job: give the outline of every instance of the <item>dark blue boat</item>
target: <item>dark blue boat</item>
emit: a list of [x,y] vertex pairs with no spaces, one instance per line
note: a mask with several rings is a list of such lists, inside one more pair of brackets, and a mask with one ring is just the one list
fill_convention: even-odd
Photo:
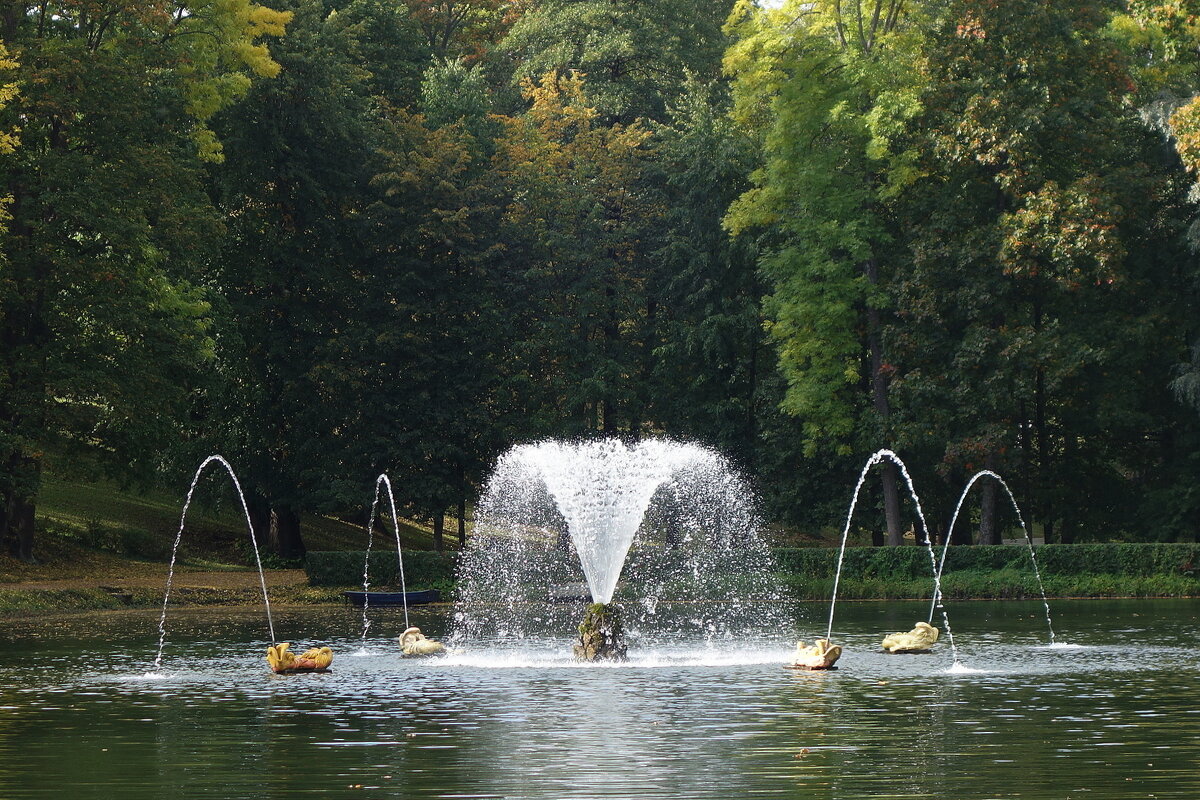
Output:
[[439,590],[424,590],[422,591],[398,592],[376,592],[346,591],[342,593],[347,601],[356,607],[360,607],[369,602],[369,607],[402,606],[406,604],[410,606],[438,602],[440,598]]

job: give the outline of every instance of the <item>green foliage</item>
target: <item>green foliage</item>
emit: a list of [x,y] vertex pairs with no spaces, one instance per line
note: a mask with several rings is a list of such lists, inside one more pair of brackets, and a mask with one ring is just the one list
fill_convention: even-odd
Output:
[[[379,122],[366,91],[369,82],[357,62],[358,28],[312,0],[299,0],[289,35],[271,46],[273,55],[282,68],[278,78],[254,86],[240,104],[213,121],[226,143],[226,161],[211,171],[213,189],[228,229],[207,271],[221,308],[216,336],[222,358],[194,400],[193,413],[203,420],[197,436],[176,454],[184,465],[194,464],[207,452],[222,452],[236,462],[260,529],[268,530],[271,510],[284,523],[341,499],[325,476],[343,453],[329,445],[333,432],[352,423],[354,411],[336,392],[343,386],[345,356],[351,345],[343,338],[361,295],[364,256],[360,238],[361,218],[372,197],[368,189]],[[294,525],[278,527],[287,534],[271,544],[285,559],[303,556],[303,540]],[[364,475],[359,490],[365,492],[368,478]]]
[[778,345],[780,366],[788,382],[783,409],[803,420],[808,455],[823,446],[847,452],[869,428],[867,447],[885,443],[878,437],[887,416],[879,385],[864,394],[863,387],[882,366],[868,363],[871,336],[878,338],[878,325],[871,313],[886,304],[879,289],[879,268],[894,237],[888,204],[913,178],[913,153],[896,148],[894,140],[919,107],[914,79],[914,40],[900,10],[878,18],[871,32],[847,39],[843,4],[796,2],[770,12],[740,3],[726,26],[738,39],[726,55],[725,68],[735,78],[734,117],[762,141],[763,165],[750,176],[754,186],[731,205],[725,223],[734,234],[756,230],[764,239],[761,267],[773,285],[766,303],[767,329]]
[[[924,68],[923,110],[911,135],[918,144],[921,179],[903,198],[910,262],[894,281],[899,318],[889,332],[894,360],[893,390],[899,443],[927,460],[951,487],[985,465],[1012,476],[1019,467],[1028,476],[1023,507],[1039,519],[1064,518],[1064,541],[1104,525],[1135,526],[1138,497],[1121,473],[1159,471],[1140,459],[1161,457],[1144,448],[1106,449],[1175,415],[1162,400],[1167,371],[1178,357],[1185,330],[1165,321],[1178,316],[1167,309],[1187,296],[1171,276],[1181,260],[1180,183],[1129,106],[1128,60],[1105,33],[1108,11],[1097,3],[1069,6],[1032,0],[1020,3],[957,3],[936,18]],[[1162,348],[1144,347],[1151,335]],[[1174,287],[1156,298],[1154,287]]]
[[577,71],[587,78],[587,98],[605,124],[619,122],[627,124],[640,117],[661,119],[666,105],[681,90],[688,72],[708,78],[716,77],[723,40],[719,30],[732,2],[699,2],[695,0],[647,0],[635,3],[615,3],[608,0],[545,0],[536,4],[514,24],[500,47],[512,54],[517,63],[513,82],[538,81],[545,73]]
[[[271,549],[298,552],[300,511],[364,518],[372,478],[389,471],[404,514],[437,520],[468,505],[496,456],[514,443],[548,436],[667,435],[706,441],[748,472],[771,522],[794,526],[780,540],[804,540],[837,521],[865,453],[886,445],[904,454],[927,508],[944,511],[975,469],[1000,471],[1050,539],[1194,539],[1200,510],[1200,438],[1195,317],[1200,65],[1195,2],[794,1],[772,10],[749,0],[534,0],[286,0],[278,11],[244,0],[14,5],[0,26],[0,538],[24,557],[43,465],[60,474],[181,482],[202,456],[223,451],[243,476],[257,529],[275,534]],[[850,555],[864,593],[920,584],[925,567],[910,553]],[[149,547],[120,533],[139,524],[98,513],[90,541],[126,553]],[[900,536],[902,507],[867,494],[861,523]],[[1025,568],[979,551],[981,575]]]
[[155,1],[136,5],[117,2],[16,4],[5,17],[5,44],[16,57],[20,94],[5,90],[0,130],[10,131],[19,123],[22,147],[0,155],[0,179],[11,199],[0,283],[0,497],[7,512],[0,521],[0,539],[17,530],[15,551],[29,559],[29,532],[42,463],[48,452],[93,459],[115,472],[145,476],[158,464],[153,454],[176,434],[187,381],[212,354],[209,305],[197,275],[199,264],[212,252],[221,228],[203,184],[200,160],[218,158],[220,149],[207,124],[212,114],[242,93],[253,75],[267,76],[277,69],[258,39],[280,34],[289,16],[244,0],[182,4]]

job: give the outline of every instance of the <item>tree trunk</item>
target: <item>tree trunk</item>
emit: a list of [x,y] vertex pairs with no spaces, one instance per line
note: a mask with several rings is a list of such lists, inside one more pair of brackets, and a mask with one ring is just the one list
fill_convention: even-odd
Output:
[[[984,478],[981,490],[980,500],[981,514],[978,538],[978,545],[997,545],[1001,543],[1000,533],[997,524],[996,516],[998,491],[999,487],[994,478]],[[989,452],[985,462],[985,467],[995,472],[997,459],[994,452]]]
[[[1039,365],[1035,372],[1034,401],[1034,422],[1035,448],[1037,463],[1034,473],[1038,486],[1037,499],[1034,507],[1038,516],[1044,520],[1044,541],[1049,544],[1052,540],[1054,524],[1050,517],[1053,510],[1047,507],[1047,482],[1052,474],[1049,463],[1049,452],[1047,414],[1047,394],[1044,369]],[[1033,311],[1033,326],[1036,333],[1042,330],[1042,312],[1040,302],[1035,301]]]
[[883,463],[882,485],[884,498],[884,507],[887,529],[887,545],[892,546],[899,546],[904,544],[903,533],[901,526],[901,520],[898,484],[898,467],[890,460]]
[[1021,507],[1025,509],[1026,523],[1029,532],[1032,536],[1033,525],[1038,519],[1038,512],[1033,502],[1033,492],[1031,472],[1032,451],[1031,442],[1031,429],[1027,416],[1027,409],[1025,401],[1021,400],[1019,404],[1019,414],[1021,421],[1018,427],[1018,431],[1021,454],[1021,480],[1022,488],[1021,493],[1023,500]]
[[[619,337],[619,326],[616,305],[617,291],[611,277],[606,281],[605,290],[606,305],[605,319],[602,329],[604,339],[603,352],[606,361],[609,365],[617,358],[616,353]],[[601,406],[602,420],[597,428],[603,433],[611,433],[617,430],[615,417],[616,405],[613,395],[615,388],[606,377],[604,388],[604,396]],[[606,363],[605,370],[609,369]]]
[[23,562],[28,563],[35,563],[33,552],[35,514],[35,497],[23,497],[16,500],[14,507],[10,509],[10,525],[13,530],[16,549],[15,556]]
[[457,465],[458,489],[457,516],[457,533],[459,545],[459,549],[465,549],[466,543],[466,524],[465,524],[467,500],[467,482],[464,468],[460,461]]
[[[1074,469],[1074,460],[1078,443],[1073,433],[1064,432],[1063,439],[1063,476],[1080,474]],[[1071,509],[1064,506],[1060,509],[1063,515],[1060,526],[1059,543],[1066,544],[1074,544],[1075,536],[1075,527],[1071,514]]]
[[40,483],[41,465],[39,460],[16,453],[9,461],[11,485],[6,498],[0,498],[3,503],[3,509],[0,513],[0,521],[4,522],[0,530],[0,540],[4,540],[9,555],[26,563],[34,563],[33,550],[35,523],[36,500]]
[[282,558],[290,560],[303,558],[306,551],[302,538],[299,514],[291,508],[285,506],[272,510],[269,534],[269,540],[272,551]]
[[640,441],[641,431],[644,420],[652,418],[650,398],[654,381],[654,356],[657,345],[657,320],[659,305],[654,297],[646,297],[646,321],[645,334],[642,344],[640,385],[636,391],[635,400],[631,410],[630,431],[633,441]]
[[466,497],[464,493],[460,495],[458,503],[458,513],[457,534],[460,549],[465,549],[466,543],[466,527],[465,523],[466,509]]
[[440,552],[444,551],[444,530],[445,516],[443,512],[438,512],[433,519],[433,534],[435,551]]
[[261,543],[271,542],[273,548],[273,543],[270,539],[273,522],[273,517],[269,501],[257,492],[252,492],[246,496],[247,508],[256,542]]
[[0,494],[0,550],[11,555],[15,556],[17,549],[15,538],[15,532],[10,532],[9,523],[9,506],[11,501],[10,494],[6,491]]
[[1050,474],[1047,437],[1045,383],[1044,373],[1039,367],[1035,381],[1035,398],[1034,417],[1037,465],[1034,471],[1038,488],[1035,506],[1039,517],[1043,519],[1045,530],[1045,542],[1050,543],[1053,532],[1053,523],[1050,518],[1052,510],[1046,506],[1047,488],[1046,482]]
[[[887,394],[887,378],[884,367],[881,333],[882,325],[878,309],[868,305],[866,314],[868,325],[868,342],[870,354],[870,381],[872,400],[882,437],[886,441],[890,409]],[[889,460],[884,462],[882,479],[888,544],[894,546],[903,545],[898,486],[898,467]],[[865,274],[872,287],[878,283],[878,265],[874,259],[869,259],[865,266]]]

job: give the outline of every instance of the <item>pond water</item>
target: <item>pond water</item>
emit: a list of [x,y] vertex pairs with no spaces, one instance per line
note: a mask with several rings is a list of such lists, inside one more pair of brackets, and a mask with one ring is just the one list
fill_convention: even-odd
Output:
[[[837,673],[787,671],[788,648],[779,643],[644,641],[627,666],[573,665],[567,639],[472,645],[443,661],[402,661],[392,639],[402,625],[399,611],[374,610],[367,655],[355,657],[361,616],[350,609],[281,609],[274,623],[281,636],[296,635],[299,646],[331,642],[337,654],[331,674],[271,676],[262,658],[267,642],[262,613],[229,609],[173,612],[162,678],[146,679],[158,639],[152,611],[0,620],[0,799],[92,796],[123,798],[278,798],[298,792],[326,798],[717,798],[742,797],[991,799],[996,798],[1200,798],[1200,601],[1060,601],[1053,604],[1058,640],[1085,646],[1048,648],[1041,603],[954,603],[950,610],[962,662],[970,671],[952,672],[948,647],[926,656],[888,656],[877,651],[882,633],[908,629],[928,612],[926,603],[840,604],[834,637],[847,647]],[[808,639],[824,633],[826,607],[798,608],[797,630]],[[443,609],[414,609],[412,623],[441,636],[449,619]]]

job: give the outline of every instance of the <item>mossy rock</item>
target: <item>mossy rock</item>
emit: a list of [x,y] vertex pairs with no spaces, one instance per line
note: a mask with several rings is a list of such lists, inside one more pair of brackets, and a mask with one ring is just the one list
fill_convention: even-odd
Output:
[[627,659],[627,649],[619,609],[615,604],[592,603],[587,609],[583,620],[578,628],[579,638],[573,647],[574,655],[578,660],[591,662],[604,660],[615,661],[623,661]]

